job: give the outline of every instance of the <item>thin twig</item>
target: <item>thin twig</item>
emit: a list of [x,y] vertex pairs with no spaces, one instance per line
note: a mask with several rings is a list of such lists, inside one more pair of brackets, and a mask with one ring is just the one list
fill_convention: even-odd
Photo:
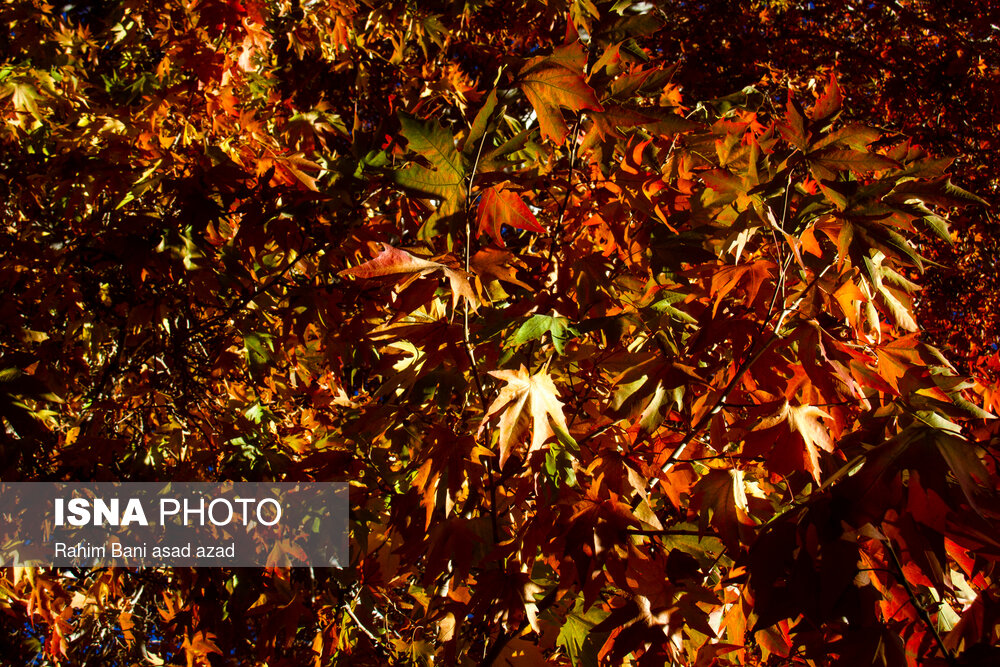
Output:
[[380,639],[369,630],[357,617],[349,605],[345,603],[342,606],[361,631],[371,640],[379,651],[385,655],[392,655],[385,648]]
[[[470,273],[471,263],[472,230],[472,191],[483,147],[488,133],[484,131],[483,135],[480,140],[474,163],[467,182],[465,224],[464,269],[467,277]],[[470,363],[477,393],[483,414],[487,414],[488,404],[470,336],[469,317],[469,301],[466,297],[464,301],[463,316],[463,338],[465,350]],[[490,499],[489,511],[491,526],[491,533],[494,544],[499,543],[498,519],[496,509],[496,485],[492,459],[486,462],[486,476]]]
[[703,532],[698,530],[682,529],[626,529],[625,533],[629,535],[652,536],[682,536],[711,537],[717,537],[716,534],[710,531]]
[[556,224],[550,236],[550,243],[546,259],[546,264],[551,265],[557,238],[561,235],[563,223],[567,212],[569,203],[573,190],[573,179],[578,146],[578,137],[583,115],[579,114],[576,119],[572,135],[569,160],[569,172],[567,178],[567,189],[561,205],[559,216]]
[[[771,231],[772,237],[778,251],[779,262],[782,266],[778,284],[773,295],[767,311],[766,321],[770,321],[779,293],[783,304],[785,299],[785,284],[787,271],[793,255],[791,252],[783,261],[781,250],[772,226]],[[792,172],[790,171],[786,185],[782,208],[782,216],[779,225],[779,230],[784,234],[784,230],[789,210],[789,197],[791,186]]]
[[904,588],[911,602],[921,619],[929,629],[940,651],[944,654],[946,662],[950,665],[958,664],[953,654],[947,649],[939,632],[932,620],[926,608],[919,602],[913,589],[903,573],[902,566],[894,550],[887,539],[883,544],[888,552],[895,571],[894,575]]
[[[484,132],[479,144],[475,160],[467,182],[465,224],[464,270],[467,277],[470,273],[471,259],[472,233],[471,217],[472,213],[472,191],[475,177],[478,169],[478,165],[487,134]],[[465,298],[463,302],[463,337],[465,350],[472,368],[475,385],[482,409],[485,415],[488,405],[470,337],[469,320],[469,299]]]

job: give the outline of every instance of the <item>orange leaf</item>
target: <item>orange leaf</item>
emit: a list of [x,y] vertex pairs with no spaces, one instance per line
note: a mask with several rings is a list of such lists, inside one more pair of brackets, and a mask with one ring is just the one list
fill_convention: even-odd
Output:
[[477,214],[478,224],[477,237],[485,233],[492,237],[501,247],[506,247],[501,235],[501,226],[505,224],[514,228],[543,233],[545,229],[540,225],[532,212],[517,193],[500,187],[491,187],[484,192],[480,201]]
[[520,87],[536,112],[542,137],[552,140],[560,144],[564,142],[568,132],[568,128],[562,116],[561,107],[575,112],[586,109],[597,111],[604,111],[593,90],[585,81],[581,73],[569,69],[553,59],[532,59],[520,73]]

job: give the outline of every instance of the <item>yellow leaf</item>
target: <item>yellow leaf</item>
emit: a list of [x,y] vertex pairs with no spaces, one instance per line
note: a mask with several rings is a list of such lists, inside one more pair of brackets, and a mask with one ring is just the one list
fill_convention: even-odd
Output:
[[809,470],[816,481],[820,483],[820,476],[819,457],[817,447],[829,452],[833,451],[833,444],[826,428],[818,418],[831,418],[826,412],[813,406],[805,406],[788,406],[788,420],[792,429],[800,434],[805,444]]
[[522,415],[530,419],[532,426],[532,439],[529,452],[541,448],[547,438],[555,434],[552,424],[566,433],[568,429],[556,388],[546,371],[530,375],[523,365],[516,371],[491,371],[491,375],[507,383],[490,406],[478,432],[482,433],[490,416],[500,413],[499,436],[500,466],[504,464],[509,454],[512,442],[520,432],[518,425]]

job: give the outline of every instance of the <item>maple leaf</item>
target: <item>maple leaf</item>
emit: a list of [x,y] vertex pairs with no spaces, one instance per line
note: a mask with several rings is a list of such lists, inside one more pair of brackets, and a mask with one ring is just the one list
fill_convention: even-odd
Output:
[[843,105],[843,96],[835,74],[831,73],[830,80],[823,94],[819,96],[812,110],[812,118],[815,122],[825,120],[834,116],[838,113]]
[[491,416],[500,413],[498,442],[501,467],[509,456],[513,441],[520,432],[519,423],[523,415],[531,422],[532,438],[529,451],[540,449],[547,438],[558,433],[568,438],[568,429],[556,388],[549,374],[543,371],[531,376],[523,365],[516,371],[502,370],[489,372],[495,377],[507,383],[488,409],[479,430],[480,435]]
[[609,137],[620,137],[624,135],[617,128],[624,127],[646,126],[656,121],[654,117],[633,109],[619,106],[612,106],[601,112],[593,113],[594,125],[593,130],[599,139],[603,140]]
[[343,270],[338,275],[365,278],[369,278],[402,273],[423,273],[445,267],[440,263],[417,257],[403,250],[398,249],[388,244],[383,244],[383,250],[374,258],[356,267]]
[[393,178],[397,184],[422,194],[441,199],[441,204],[428,222],[432,226],[433,221],[453,215],[461,211],[466,196],[465,173],[452,133],[433,120],[422,121],[400,112],[401,135],[407,139],[409,149],[428,162],[429,166],[415,163],[393,173]]
[[[819,449],[832,453],[834,447],[828,431],[819,418],[832,419],[830,415],[819,408],[811,405],[789,405],[787,401],[782,401],[777,411],[765,417],[756,419],[752,430],[761,434],[767,434],[772,429],[786,424],[787,430],[780,428],[778,434],[774,432],[752,440],[767,448],[774,448],[769,458],[770,462],[784,470],[805,469],[819,484],[820,472]],[[801,437],[801,445],[795,435]]]
[[215,643],[215,635],[212,633],[207,633],[199,631],[190,637],[185,637],[182,647],[185,653],[188,667],[207,663],[209,654],[222,654],[221,650]]
[[516,272],[519,267],[516,257],[510,252],[493,248],[487,247],[480,250],[471,258],[470,265],[473,271],[486,281],[495,280],[510,283],[528,289],[532,287],[518,278]]
[[573,111],[591,110],[596,111],[604,111],[593,90],[585,81],[581,73],[565,66],[566,59],[546,58],[538,57],[528,62],[519,74],[519,85],[536,112],[542,136],[559,144],[564,142],[568,133],[568,128],[561,112],[563,108]]
[[800,107],[793,97],[789,89],[786,106],[785,123],[779,126],[779,130],[784,138],[795,147],[803,151],[810,142],[811,137],[806,128],[805,120]]
[[505,224],[514,228],[542,233],[546,230],[540,225],[532,212],[517,193],[503,187],[494,186],[487,189],[482,194],[477,213],[478,224],[477,237],[485,233],[496,241],[502,248],[506,246],[501,234],[501,226]]
[[396,274],[425,274],[440,270],[449,281],[452,293],[452,306],[456,306],[459,298],[465,298],[475,308],[476,298],[466,276],[462,272],[435,261],[423,259],[384,243],[383,249],[378,256],[358,266],[340,271],[339,276],[351,276],[361,278],[372,278]]
[[0,99],[8,96],[12,96],[13,106],[17,113],[33,116],[37,120],[41,119],[42,115],[38,106],[38,101],[41,97],[36,88],[28,82],[6,82],[0,90]]
[[878,154],[848,149],[828,149],[821,152],[810,153],[808,157],[818,178],[827,179],[833,177],[833,172],[850,170],[857,174],[862,175],[869,171],[882,170],[901,167],[898,163],[891,159]]
[[817,482],[820,483],[820,470],[818,448],[828,452],[833,452],[833,444],[826,428],[818,418],[832,418],[826,412],[814,406],[808,405],[800,406],[787,406],[787,418],[791,428],[801,436],[805,446],[805,460],[806,468]]
[[735,552],[739,551],[740,535],[740,524],[753,525],[748,515],[748,502],[744,487],[744,475],[741,470],[733,469],[727,470],[713,469],[702,477],[694,488],[695,497],[700,509],[700,530],[704,533],[709,523],[715,528],[724,544]]
[[[598,646],[595,635],[591,634],[591,630],[608,616],[608,613],[596,606],[586,609],[581,598],[577,600],[571,612],[567,615],[566,620],[559,632],[556,644],[564,649],[574,665],[580,665],[583,661],[584,656],[591,655],[596,657]],[[592,664],[597,664],[595,659]]]

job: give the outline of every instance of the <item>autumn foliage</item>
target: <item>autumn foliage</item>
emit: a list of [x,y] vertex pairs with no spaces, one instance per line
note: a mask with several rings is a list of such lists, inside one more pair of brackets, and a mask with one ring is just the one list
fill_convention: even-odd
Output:
[[[35,0],[0,6],[4,61],[0,69],[2,240],[0,247],[0,455],[6,480],[318,480],[351,482],[351,566],[344,569],[4,569],[0,587],[4,653],[25,664],[347,665],[366,664],[995,665],[1000,618],[996,414],[1000,397],[987,372],[991,340],[980,330],[972,361],[935,312],[917,313],[927,270],[940,287],[951,241],[973,245],[987,202],[954,175],[953,159],[892,127],[863,72],[824,58],[861,58],[863,43],[839,49],[801,3],[720,3],[747,19],[730,34],[815,35],[792,49],[802,61],[783,64],[785,41],[769,58],[712,42],[729,33],[708,30],[725,12],[711,3],[366,3],[332,0],[113,2],[58,9]],[[888,2],[863,10],[925,32],[932,31],[917,2]]]

